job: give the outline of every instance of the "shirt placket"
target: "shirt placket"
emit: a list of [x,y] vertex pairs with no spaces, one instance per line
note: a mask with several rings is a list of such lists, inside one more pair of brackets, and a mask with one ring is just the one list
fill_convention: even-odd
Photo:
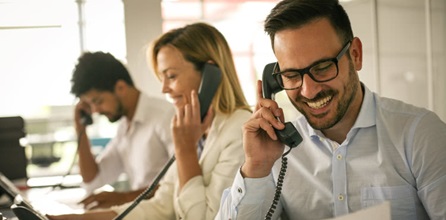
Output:
[[339,216],[341,215],[348,214],[347,191],[347,181],[346,164],[345,160],[346,156],[346,146],[342,147],[337,143],[331,140],[327,140],[331,145],[333,150],[332,163],[332,168],[333,190],[334,212],[335,216]]
[[[136,147],[131,145],[133,145],[132,139],[132,135],[134,135],[135,124],[131,122],[128,122],[130,126],[126,129],[122,138],[121,143],[121,148],[122,146],[121,152],[122,158],[131,158],[130,152],[132,152],[131,148]],[[124,167],[125,165],[126,174],[130,182],[132,188],[134,183],[134,177],[135,179],[134,173],[128,171],[133,170],[131,167],[131,163],[129,163],[129,161],[123,163]]]

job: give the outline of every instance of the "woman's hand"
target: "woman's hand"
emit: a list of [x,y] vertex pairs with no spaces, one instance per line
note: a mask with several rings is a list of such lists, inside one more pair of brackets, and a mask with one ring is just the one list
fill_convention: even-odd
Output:
[[197,144],[200,138],[207,132],[211,125],[214,115],[212,110],[210,109],[202,122],[201,123],[200,105],[197,93],[192,90],[190,98],[183,107],[176,108],[176,114],[172,120],[172,131],[175,148],[175,153],[178,172],[180,190],[192,178],[202,174],[201,168],[198,162]]
[[200,104],[198,98],[197,92],[193,90],[191,93],[190,98],[185,96],[186,104],[182,107],[176,109],[176,114],[173,119],[171,124],[172,128],[172,132],[176,150],[178,154],[184,151],[190,152],[191,151],[196,152],[197,144],[199,140],[207,131],[210,127],[214,116],[213,112],[211,108],[208,111],[202,123],[201,121]]

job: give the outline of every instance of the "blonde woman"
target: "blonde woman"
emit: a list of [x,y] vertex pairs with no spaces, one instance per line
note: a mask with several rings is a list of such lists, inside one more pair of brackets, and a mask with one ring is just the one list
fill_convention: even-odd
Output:
[[[213,219],[218,211],[220,199],[223,190],[231,185],[234,175],[244,160],[241,127],[251,114],[250,108],[243,94],[236,72],[230,49],[224,37],[216,28],[204,23],[194,23],[168,32],[159,37],[153,44],[150,52],[152,68],[162,83],[162,91],[175,106],[176,114],[171,121],[172,137],[174,142],[176,160],[167,173],[160,185],[153,198],[143,201],[128,214],[125,219],[188,219],[192,220],[207,219]],[[219,67],[222,73],[222,79],[208,111],[202,123],[200,116],[200,105],[197,92],[199,88],[202,76],[201,70],[206,63],[211,63]],[[90,212],[82,215],[59,216],[52,219],[64,219],[60,217],[79,217],[79,219],[112,219],[127,208],[128,204],[106,210]]]

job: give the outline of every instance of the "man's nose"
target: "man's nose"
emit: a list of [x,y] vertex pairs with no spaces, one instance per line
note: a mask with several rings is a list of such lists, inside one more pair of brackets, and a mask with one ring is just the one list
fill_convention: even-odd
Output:
[[308,99],[313,99],[321,90],[321,88],[320,83],[317,82],[312,79],[308,74],[304,74],[302,80],[303,80],[302,83],[301,87],[300,92],[302,96]]

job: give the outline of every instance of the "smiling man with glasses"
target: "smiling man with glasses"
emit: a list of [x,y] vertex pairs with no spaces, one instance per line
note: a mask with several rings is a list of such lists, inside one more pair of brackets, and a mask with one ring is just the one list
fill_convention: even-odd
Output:
[[[337,0],[285,0],[278,3],[268,16],[265,23],[265,30],[269,34],[277,62],[271,74],[281,88],[285,90],[290,101],[303,116],[292,122],[304,140],[291,151],[279,141],[273,129],[285,129],[283,111],[274,100],[263,98],[259,81],[258,100],[255,111],[251,118],[243,127],[243,141],[245,153],[245,162],[237,173],[232,187],[223,193],[218,219],[325,219],[347,214],[385,202],[390,201],[392,219],[398,220],[425,219],[446,220],[446,163],[446,125],[434,112],[377,95],[359,81],[358,71],[362,69],[362,43],[358,37],[354,37],[348,16]],[[281,166],[281,160],[287,161],[287,168],[285,177]],[[280,159],[285,150],[287,159]]]

